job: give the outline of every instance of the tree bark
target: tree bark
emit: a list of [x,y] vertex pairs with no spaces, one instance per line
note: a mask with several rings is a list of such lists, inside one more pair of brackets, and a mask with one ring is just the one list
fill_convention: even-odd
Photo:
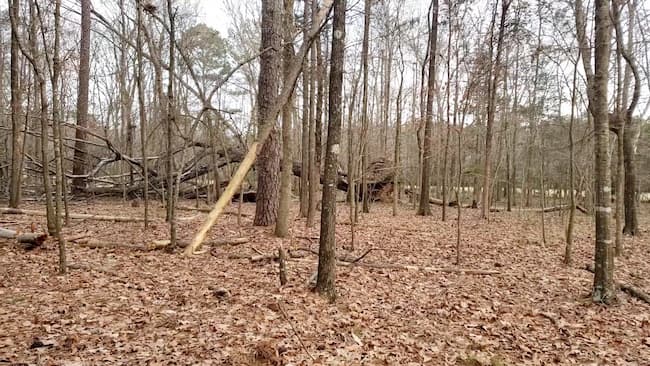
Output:
[[[80,176],[85,174],[86,165],[87,147],[85,142],[86,138],[85,130],[88,126],[89,81],[90,69],[89,61],[90,57],[91,21],[91,0],[81,0],[81,32],[79,62],[78,90],[77,101],[77,125],[82,128],[76,129],[75,134],[75,147],[73,155],[73,175]],[[72,189],[73,193],[80,193],[85,185],[85,180],[81,177],[72,179]]]
[[360,141],[361,165],[361,191],[363,211],[369,212],[368,200],[367,179],[365,172],[367,170],[368,162],[367,144],[368,142],[368,87],[368,67],[369,47],[371,8],[371,0],[365,0],[364,11],[364,29],[361,54],[363,79],[362,84],[362,123]]
[[[275,230],[275,235],[279,237],[286,237],[288,233],[289,223],[289,216],[291,196],[292,166],[292,152],[291,139],[293,104],[293,97],[290,97],[288,102],[283,106],[282,111],[282,167],[280,183],[280,190],[279,205],[276,225]],[[283,62],[283,78],[286,84],[289,80],[291,63],[294,53],[291,30],[294,28],[293,10],[294,0],[284,0],[284,24],[283,29],[284,33]]]
[[18,22],[20,7],[20,0],[8,0],[9,6],[9,15],[11,19],[11,54],[10,58],[11,114],[12,138],[11,147],[12,151],[11,162],[11,174],[9,188],[9,206],[15,208],[19,206],[21,198],[21,187],[23,152],[23,142],[24,136],[21,130],[22,98],[22,91],[20,83],[20,64],[18,26]]
[[595,263],[595,271],[592,297],[595,302],[612,303],[616,297],[613,276],[614,265],[613,256],[613,250],[609,226],[611,211],[610,205],[611,187],[610,176],[609,135],[608,97],[607,93],[608,83],[608,70],[610,54],[610,47],[611,29],[608,0],[596,0],[594,13],[595,21],[595,53],[594,62],[595,66],[593,83],[590,87],[592,94],[590,98],[590,109],[594,118],[595,140],[595,194],[596,228]]
[[344,63],[345,35],[345,22],[346,0],[335,1],[334,8],[333,31],[331,55],[330,84],[329,90],[328,129],[325,171],[325,182],[323,189],[320,238],[318,271],[316,288],[319,293],[326,296],[333,302],[336,297],[335,281],[336,277],[336,240],[335,236],[336,220],[336,184],[341,134],[342,106],[343,73]]
[[[137,7],[136,23],[137,31],[136,48],[137,58],[137,71],[136,80],[138,92],[138,104],[139,116],[140,132],[141,154],[142,158],[143,182],[144,221],[144,226],[147,230],[149,219],[149,208],[148,191],[149,187],[148,172],[148,163],[146,151],[147,141],[147,122],[144,86],[143,83],[144,73],[142,31],[142,4],[138,2]],[[91,0],[83,0],[83,2],[88,2]],[[87,84],[86,86],[86,99],[87,97]],[[86,102],[86,110],[87,108],[87,100]],[[82,130],[77,128],[77,131]]]
[[433,103],[435,87],[436,73],[437,34],[438,18],[438,0],[432,0],[432,12],[431,27],[429,35],[429,69],[426,108],[426,116],[424,136],[424,148],[423,155],[420,200],[417,215],[431,216],[431,209],[429,205],[430,187],[433,157],[433,148],[432,144],[433,138]]
[[258,134],[268,123],[274,126],[268,138],[261,147],[257,164],[257,198],[254,225],[263,226],[269,226],[275,223],[277,218],[278,204],[280,160],[280,147],[277,130],[275,126],[277,122],[277,116],[271,115],[272,106],[276,103],[279,84],[280,67],[281,33],[281,22],[282,6],[280,0],[262,0],[261,49],[271,48],[271,50],[262,54],[260,58],[260,68],[258,86],[258,121],[259,125]]

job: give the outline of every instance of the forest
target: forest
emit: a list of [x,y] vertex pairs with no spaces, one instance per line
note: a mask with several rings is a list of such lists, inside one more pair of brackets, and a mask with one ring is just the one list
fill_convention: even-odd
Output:
[[650,360],[650,3],[640,0],[215,0],[8,0],[0,4],[0,365],[449,365],[472,366],[537,365],[645,365]]

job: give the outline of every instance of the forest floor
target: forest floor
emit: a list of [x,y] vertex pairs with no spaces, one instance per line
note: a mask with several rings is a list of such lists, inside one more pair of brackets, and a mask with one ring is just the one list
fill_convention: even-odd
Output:
[[[304,219],[294,220],[291,237],[282,241],[272,236],[273,228],[252,227],[253,204],[244,204],[241,230],[234,215],[225,216],[209,233],[209,239],[249,236],[250,242],[234,246],[219,246],[190,258],[163,251],[135,251],[131,249],[91,249],[68,244],[68,262],[81,267],[64,276],[57,274],[58,251],[56,242],[50,239],[40,248],[27,252],[0,238],[0,365],[14,363],[60,365],[210,364],[219,365],[552,365],[650,365],[650,306],[621,292],[617,304],[608,307],[591,303],[589,294],[594,276],[582,268],[593,261],[593,219],[577,212],[574,265],[567,268],[562,264],[564,219],[559,213],[546,214],[547,244],[542,245],[540,213],[518,211],[493,213],[489,221],[480,220],[478,210],[463,209],[461,268],[499,271],[490,275],[369,267],[362,264],[393,264],[453,268],[456,255],[456,210],[451,208],[449,221],[440,221],[440,207],[434,207],[434,217],[417,217],[405,206],[394,218],[388,205],[375,205],[358,225],[356,249],[350,254],[350,225],[346,225],[348,208],[340,203],[337,230],[338,253],[356,257],[374,247],[356,266],[337,266],[338,300],[332,305],[309,289],[308,281],[317,267],[317,257],[309,252],[288,261],[289,284],[279,287],[278,264],[272,260],[255,262],[245,257],[275,253],[281,243],[285,249],[318,248],[318,228],[306,229]],[[156,220],[147,232],[142,224],[75,220],[64,231],[69,237],[86,231],[102,241],[141,244],[168,238],[163,209],[156,202]],[[650,208],[643,207],[640,238],[625,238],[625,255],[617,259],[616,280],[650,291],[649,243]],[[118,201],[73,202],[71,212],[139,216],[143,210]],[[190,239],[207,214],[180,210],[179,238]],[[0,226],[21,229],[42,225],[45,218],[21,215],[0,215]],[[25,204],[25,208],[43,209],[35,204]]]

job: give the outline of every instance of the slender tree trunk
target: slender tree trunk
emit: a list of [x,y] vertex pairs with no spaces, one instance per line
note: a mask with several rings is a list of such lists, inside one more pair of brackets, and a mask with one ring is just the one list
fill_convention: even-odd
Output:
[[[451,86],[452,77],[451,76],[451,47],[453,31],[451,18],[448,23],[447,57],[447,77],[446,100],[446,113],[445,138],[443,164],[442,191],[442,221],[446,221],[448,201],[448,186],[449,174],[448,169],[449,151],[451,135]],[[450,19],[453,11],[452,7],[452,3],[449,3],[449,7]]]
[[424,143],[423,153],[422,174],[420,200],[417,214],[424,216],[431,216],[431,210],[429,202],[430,192],[430,187],[433,158],[432,144],[433,140],[433,102],[435,91],[436,69],[437,36],[438,18],[438,0],[432,0],[431,11],[432,9],[431,27],[429,35],[429,70],[427,92],[425,127],[423,145]]
[[18,23],[20,8],[20,0],[8,0],[9,10],[9,15],[11,18],[11,47],[10,66],[11,74],[10,78],[11,94],[11,116],[12,136],[11,149],[12,153],[11,160],[11,174],[9,188],[9,206],[13,208],[18,208],[21,200],[21,186],[24,136],[21,130],[22,100],[22,89],[20,83],[20,60],[18,40]]
[[486,138],[484,158],[483,193],[481,211],[481,217],[487,219],[489,214],[490,198],[491,167],[492,163],[491,153],[492,149],[492,141],[493,127],[495,116],[497,88],[500,71],[500,65],[506,22],[507,12],[512,0],[502,0],[501,16],[497,44],[496,58],[491,68],[492,77],[488,89],[489,100],[488,105],[486,129]]
[[361,55],[363,80],[362,85],[362,128],[360,141],[361,159],[361,178],[361,192],[363,212],[369,212],[368,197],[367,177],[366,173],[368,164],[368,134],[369,130],[368,111],[368,65],[371,10],[371,0],[365,0],[364,11],[364,29]]
[[144,226],[147,230],[149,222],[149,215],[148,184],[149,186],[148,175],[147,144],[147,122],[145,96],[143,81],[144,75],[143,45],[142,42],[142,4],[138,2],[136,5],[137,9],[136,23],[137,31],[136,47],[137,59],[137,71],[136,80],[138,92],[139,121],[140,125],[140,137],[143,175],[143,193],[144,215]]
[[320,238],[318,271],[316,288],[319,293],[328,297],[333,302],[336,297],[335,281],[336,277],[336,242],[335,238],[336,218],[336,184],[338,165],[338,158],[340,147],[342,111],[342,94],[345,40],[345,22],[346,0],[341,0],[334,3],[334,13],[331,58],[329,101],[329,109],[327,145],[325,167],[325,183],[323,189]]
[[[293,165],[291,139],[293,103],[293,99],[291,96],[289,100],[282,108],[282,167],[280,183],[280,192],[278,214],[275,230],[275,235],[279,237],[286,237],[288,233],[289,223],[289,214],[291,197],[292,165]],[[284,0],[284,40],[285,44],[283,48],[283,74],[284,82],[287,83],[290,75],[290,70],[291,64],[294,54],[291,31],[294,27],[293,14],[293,0]]]
[[64,274],[67,272],[66,245],[62,232],[62,222],[63,201],[62,199],[65,175],[62,152],[62,143],[60,113],[60,90],[59,85],[61,65],[59,57],[60,49],[60,36],[61,32],[60,17],[61,0],[55,0],[54,17],[54,47],[52,59],[52,72],[51,76],[52,88],[52,124],[56,175],[55,198],[55,221],[56,234],[59,250],[59,273]]
[[621,48],[621,52],[626,62],[625,74],[624,79],[623,101],[627,103],[629,86],[632,77],[634,82],[632,97],[625,113],[625,131],[623,143],[624,168],[625,172],[624,202],[625,210],[625,224],[623,230],[624,234],[635,235],[638,233],[638,214],[637,210],[638,202],[638,180],[636,170],[636,162],[637,146],[640,134],[640,127],[639,122],[634,120],[633,114],[640,97],[641,81],[637,64],[633,54],[634,36],[634,26],[636,19],[636,14],[637,0],[628,1],[628,33],[627,48],[623,49],[621,37],[620,23],[616,23],[617,43]]
[[393,201],[392,212],[393,216],[397,216],[399,195],[400,188],[399,188],[401,173],[400,164],[401,166],[401,135],[402,113],[402,96],[404,76],[404,66],[403,57],[401,49],[401,45],[398,45],[400,56],[400,80],[396,102],[395,138],[394,157],[393,195]]
[[[566,232],[566,242],[564,259],[564,263],[568,266],[572,264],[573,240],[573,234],[574,228],[576,207],[575,194],[575,175],[574,171],[575,163],[574,138],[574,134],[575,112],[577,95],[577,60],[581,57],[578,53],[574,67],[572,86],[571,103],[571,110],[569,124],[569,190],[570,208],[568,222]],[[580,53],[580,48],[577,52]]]
[[[310,140],[309,136],[310,114],[310,76],[309,61],[307,60],[303,63],[302,84],[302,118],[301,141],[301,172],[309,172],[309,152]],[[300,181],[300,217],[307,217],[308,213],[309,197],[309,174],[301,174]],[[304,21],[303,30],[303,37],[306,39],[309,30],[308,21],[311,17],[311,7],[306,0],[305,0],[303,16]]]
[[[318,49],[314,43],[310,50],[311,64],[310,62],[311,70],[309,82],[309,118],[310,116],[309,126],[309,197],[307,218],[306,223],[308,227],[313,227],[315,220],[318,196],[317,195],[320,184],[320,165],[317,161],[316,126],[316,115],[317,111],[316,106],[318,75],[318,68],[317,55]],[[312,16],[315,16],[316,12],[317,4],[316,0],[312,0]],[[320,33],[314,41],[320,43]]]
[[170,226],[170,243],[169,248],[175,247],[176,243],[176,234],[175,201],[175,188],[173,176],[174,169],[173,144],[173,127],[176,123],[175,100],[173,84],[175,65],[175,21],[176,11],[172,6],[173,0],[167,0],[167,10],[170,23],[169,33],[170,38],[169,55],[169,69],[167,95],[167,131],[166,135],[167,141],[167,157],[166,161],[167,181],[167,196],[168,218]]

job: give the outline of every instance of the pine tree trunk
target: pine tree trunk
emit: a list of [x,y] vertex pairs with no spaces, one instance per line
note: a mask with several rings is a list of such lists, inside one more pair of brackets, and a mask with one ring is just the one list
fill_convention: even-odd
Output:
[[[260,66],[257,103],[258,107],[258,133],[268,124],[276,125],[277,121],[275,116],[269,115],[277,99],[281,67],[280,56],[281,42],[281,21],[282,5],[280,0],[263,0],[262,5],[261,40],[261,49],[272,48],[267,52],[263,53],[260,57]],[[261,147],[257,164],[257,187],[256,208],[254,220],[254,225],[261,226],[269,226],[274,224],[277,218],[278,204],[280,160],[280,146],[277,129],[274,127],[268,138]]]

